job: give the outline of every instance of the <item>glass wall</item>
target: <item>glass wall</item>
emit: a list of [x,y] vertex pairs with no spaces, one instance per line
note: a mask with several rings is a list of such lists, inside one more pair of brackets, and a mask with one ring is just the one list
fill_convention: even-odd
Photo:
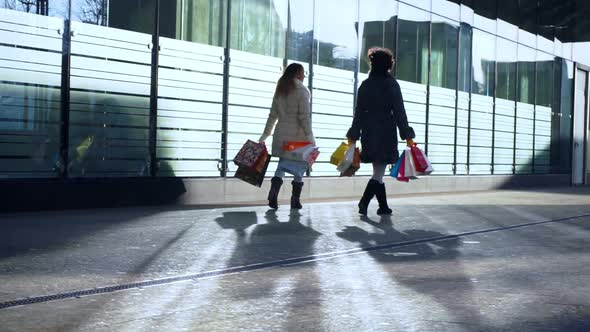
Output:
[[157,119],[156,144],[156,175],[161,176],[219,176],[222,162],[222,117],[224,58],[224,49],[226,38],[227,1],[193,0],[161,1],[160,14],[160,23],[166,27],[160,34],[159,42]]
[[555,87],[554,72],[554,56],[537,50],[536,59],[536,76],[534,130],[534,160],[533,169],[535,173],[550,173],[550,160],[551,126],[553,107],[553,95]]
[[494,135],[493,170],[494,174],[512,174],[514,166],[514,149],[516,94],[517,52],[517,43],[499,37],[497,40],[497,72],[496,93],[494,119]]
[[[245,142],[249,139],[257,140],[263,131],[272,101],[277,80],[279,79],[286,64],[286,43],[289,24],[289,0],[232,0],[231,5],[231,38],[230,42],[231,58],[229,69],[228,104],[228,125],[227,152],[229,161],[227,165],[229,173],[232,176],[237,168],[231,161]],[[272,159],[268,171],[271,175],[276,167],[277,159]],[[266,144],[272,146],[272,137],[267,140]]]
[[[393,73],[401,86],[409,121],[417,133],[415,141],[425,149],[436,169],[435,175],[520,174],[569,173],[571,168],[572,86],[574,61],[586,59],[578,44],[561,41],[584,33],[574,18],[552,18],[572,11],[574,2],[567,0],[553,10],[548,1],[516,1],[504,4],[499,1],[292,0],[155,0],[117,1],[101,0],[31,1],[0,1],[0,138],[0,178],[105,177],[180,177],[234,175],[233,157],[247,139],[257,140],[263,129],[278,79],[287,65],[295,61],[304,65],[312,99],[312,124],[321,155],[310,174],[314,176],[338,176],[337,170],[328,162],[331,152],[342,142],[352,120],[356,91],[368,74],[367,50],[375,45],[390,48],[397,57]],[[371,174],[371,167],[362,167],[358,175]],[[271,175],[277,162],[274,158],[267,173]]]
[[492,170],[493,136],[493,123],[495,82],[496,62],[495,58],[496,50],[496,37],[480,30],[474,28],[473,33],[472,58],[472,82],[469,130],[469,174],[491,174]]
[[63,32],[69,9],[66,5],[60,4],[48,8],[44,2],[0,1],[0,89],[0,178],[8,178],[55,177],[59,176],[63,163],[60,148],[61,132],[62,54]]
[[472,36],[473,30],[471,26],[462,22],[459,29],[459,55],[458,76],[457,107],[456,120],[457,118],[456,133],[455,174],[468,174],[468,157],[469,135],[469,119],[470,97],[471,85],[472,63]]
[[459,23],[440,16],[432,15],[431,33],[430,80],[428,115],[428,145],[427,152],[434,167],[439,174],[453,174],[455,159],[456,111],[456,99],[458,48]]
[[[312,126],[316,141],[322,152],[313,167],[312,175],[317,176],[338,175],[333,165],[329,163],[331,152],[335,150],[343,139],[352,122],[354,106],[355,82],[355,77],[358,65],[359,39],[357,30],[359,19],[359,5],[357,0],[327,0],[323,1],[315,1],[314,46],[313,68],[312,72],[313,80]],[[367,169],[361,171],[366,173]]]
[[400,85],[406,109],[408,120],[415,131],[416,137],[415,141],[427,149],[426,141],[427,133],[426,129],[427,117],[427,100],[428,80],[429,48],[431,17],[431,13],[427,11],[400,2],[399,6],[397,47],[396,54],[396,77]]
[[534,114],[535,92],[535,76],[536,72],[535,68],[536,62],[535,50],[526,46],[518,44],[517,96],[516,124],[515,169],[516,173],[532,173],[532,168],[534,153]]
[[146,176],[150,174],[149,165],[149,119],[152,57],[152,35],[155,17],[155,1],[128,2],[116,1],[102,1],[98,3],[79,0],[72,1],[70,85],[68,156],[68,175],[74,177]]

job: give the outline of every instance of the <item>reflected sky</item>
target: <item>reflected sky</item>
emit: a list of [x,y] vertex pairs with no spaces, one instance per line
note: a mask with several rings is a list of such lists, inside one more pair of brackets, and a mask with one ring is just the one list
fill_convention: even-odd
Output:
[[358,21],[357,0],[323,0],[315,2],[316,8],[316,23],[315,34],[320,41],[334,44],[340,46],[334,49],[333,57],[337,58],[353,58],[357,57],[357,35],[354,23]]

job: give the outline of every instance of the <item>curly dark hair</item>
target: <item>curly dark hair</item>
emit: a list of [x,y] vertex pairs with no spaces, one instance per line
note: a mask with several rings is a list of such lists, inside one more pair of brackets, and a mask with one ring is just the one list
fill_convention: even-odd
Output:
[[379,47],[373,47],[368,50],[367,54],[371,67],[371,73],[379,73],[383,74],[387,72],[392,69],[393,65],[393,52],[387,48]]

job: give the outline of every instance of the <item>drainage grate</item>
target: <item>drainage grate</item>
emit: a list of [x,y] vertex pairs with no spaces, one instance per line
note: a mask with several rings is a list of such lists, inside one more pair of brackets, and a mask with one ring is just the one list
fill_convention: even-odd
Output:
[[301,257],[235,267],[221,269],[194,274],[151,280],[103,287],[62,293],[58,294],[21,299],[0,303],[0,309],[46,302],[65,299],[108,293],[130,289],[147,287],[172,283],[226,275],[236,273],[252,271],[268,268],[298,264],[373,251],[388,249],[432,242],[442,241],[472,235],[549,223],[568,221],[583,218],[590,217],[590,214],[581,215],[557,219],[534,222],[501,227],[478,230],[454,234],[380,245],[368,247],[350,249]]

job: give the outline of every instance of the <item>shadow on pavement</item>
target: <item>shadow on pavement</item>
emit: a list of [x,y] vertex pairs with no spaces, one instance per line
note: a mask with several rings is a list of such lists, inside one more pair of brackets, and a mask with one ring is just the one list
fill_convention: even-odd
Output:
[[[462,255],[458,249],[461,245],[461,240],[456,238],[439,241],[412,245],[382,250],[368,251],[367,254],[374,258],[389,274],[396,284],[409,288],[418,293],[423,293],[446,308],[455,321],[464,321],[465,317],[469,317],[469,323],[479,327],[482,319],[472,296],[473,292],[470,279],[458,258]],[[447,235],[434,231],[414,229],[399,231],[394,228],[391,216],[382,216],[379,221],[366,217],[361,217],[362,221],[373,226],[379,230],[378,232],[369,232],[355,226],[348,226],[336,234],[339,237],[357,243],[362,247],[369,247],[394,243],[437,237]],[[424,275],[408,275],[406,270],[402,268],[393,268],[387,264],[403,264],[422,263],[433,260],[445,260],[445,264],[449,272],[434,271],[430,274]],[[458,297],[451,301],[443,301],[442,293],[446,287],[461,287],[462,291],[457,293]],[[432,287],[433,283],[437,287]]]

